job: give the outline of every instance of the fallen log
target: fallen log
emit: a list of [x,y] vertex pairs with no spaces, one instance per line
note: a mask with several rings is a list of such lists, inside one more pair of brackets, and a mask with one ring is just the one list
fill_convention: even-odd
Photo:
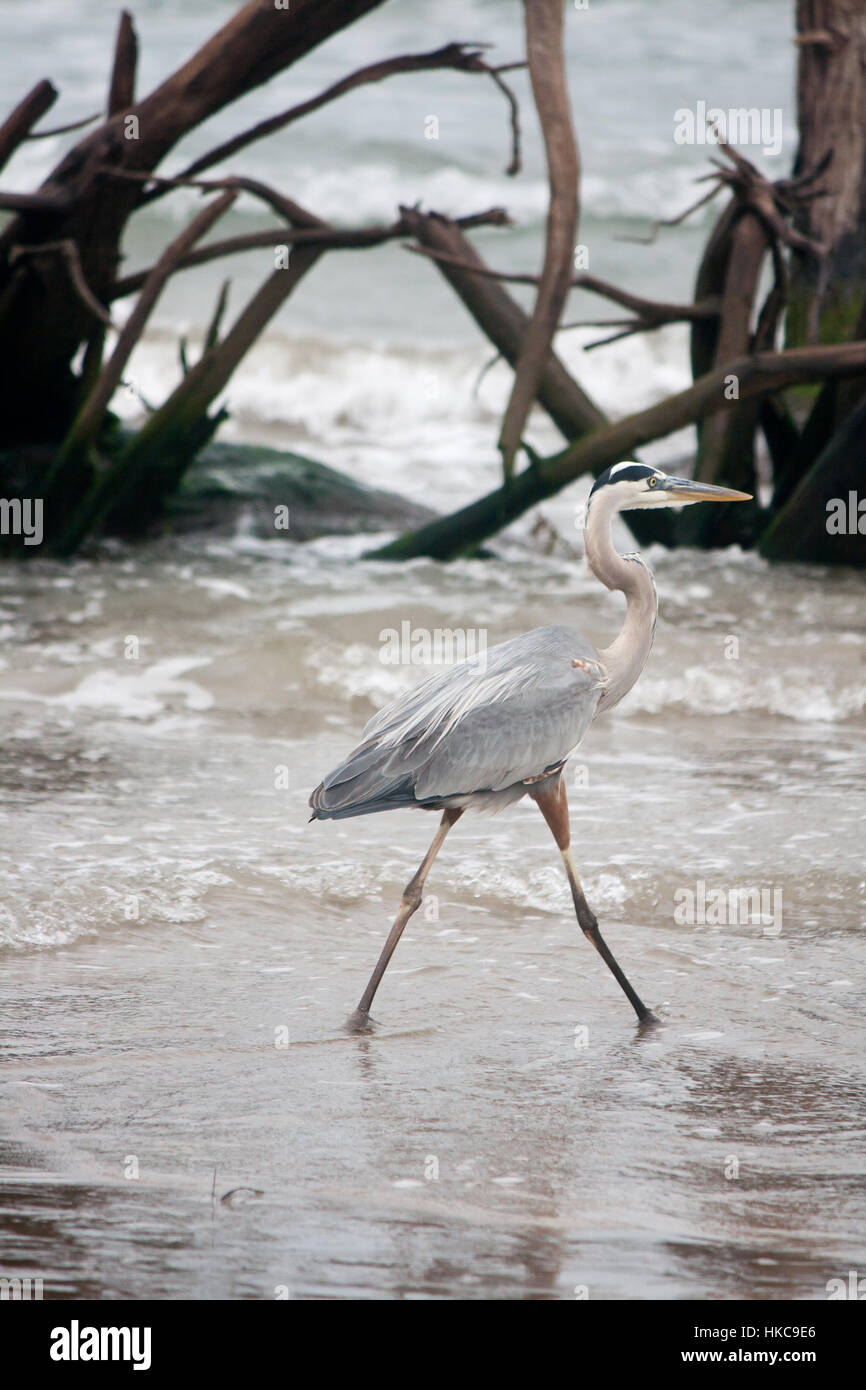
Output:
[[[422,555],[444,560],[473,553],[483,542],[538,503],[589,471],[595,474],[618,461],[631,457],[637,448],[729,406],[724,394],[726,378],[733,372],[740,381],[740,401],[771,394],[790,386],[821,379],[854,375],[866,369],[866,340],[841,345],[756,354],[712,371],[685,390],[627,418],[593,431],[553,457],[536,459],[509,483],[463,508],[371,552],[371,558],[401,560]],[[743,505],[752,513],[756,534],[762,522],[758,502]],[[636,511],[629,520],[647,515]]]

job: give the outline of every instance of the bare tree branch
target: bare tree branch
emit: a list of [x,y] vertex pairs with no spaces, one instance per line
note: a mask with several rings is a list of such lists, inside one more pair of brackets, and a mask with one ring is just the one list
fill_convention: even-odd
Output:
[[91,291],[86,281],[81,263],[77,244],[71,238],[34,245],[16,245],[11,248],[9,255],[10,266],[23,257],[47,254],[60,254],[68,269],[71,280],[79,297],[89,310],[106,326],[114,327],[110,314]]
[[206,353],[212,350],[218,342],[223,318],[227,307],[231,280],[226,279],[222,283],[209,326],[205,335],[203,352]]
[[[277,190],[260,181],[240,176],[228,176],[222,179],[204,180],[184,176],[166,177],[153,174],[148,171],[138,171],[104,166],[100,171],[106,176],[139,183],[150,183],[166,187],[190,187],[209,192],[228,190],[248,192],[264,201],[289,222],[304,221],[304,216],[298,205]],[[316,219],[315,225],[324,225]]]
[[[490,68],[480,57],[486,44],[451,43],[440,49],[420,54],[401,55],[368,65],[341,79],[317,95],[261,122],[211,150],[191,163],[181,177],[192,177],[221,162],[251,144],[280,130],[359,86],[377,82],[396,74],[445,68],[473,72],[489,72],[512,103],[513,97],[498,75],[499,69]],[[143,201],[149,201],[160,194],[161,190],[146,194]],[[512,105],[512,126],[516,119]]]
[[857,375],[866,369],[866,339],[845,344],[755,354],[708,373],[685,390],[635,414],[591,432],[551,458],[539,458],[505,485],[454,513],[436,520],[371,553],[375,559],[404,559],[422,555],[445,560],[475,551],[478,546],[527,510],[587,472],[595,474],[619,460],[633,456],[642,445],[668,435],[709,414],[731,408],[724,395],[727,374],[734,373],[740,381],[740,400],[764,396],[796,384],[831,378]]
[[[609,299],[625,308],[630,309],[643,320],[654,321],[650,326],[660,326],[667,322],[690,321],[715,317],[719,311],[719,302],[712,298],[699,303],[687,305],[650,300],[627,291],[589,274],[579,273],[569,279],[568,289],[582,289]],[[499,271],[432,248],[419,245],[408,245],[405,249],[416,254],[420,254],[441,263],[459,267],[477,275],[515,284],[538,285],[540,276],[532,273]],[[575,324],[568,327],[583,326]]]
[[46,139],[80,130],[102,117],[102,112],[94,112],[73,122],[43,130],[29,132],[25,138],[27,142]]
[[69,195],[58,191],[23,194],[0,191],[0,208],[5,210],[26,213],[33,212],[40,213],[59,214],[69,209],[73,202]]
[[[516,176],[520,171],[522,166],[521,155],[521,138],[519,105],[515,94],[508,84],[501,78],[500,74],[503,69],[485,66],[486,70],[504,95],[509,104],[512,135],[512,158],[505,172],[507,176]],[[509,65],[510,68],[526,66],[522,63]]]
[[651,223],[651,230],[647,236],[623,235],[616,237],[618,241],[647,245],[652,244],[656,241],[659,231],[662,227],[670,227],[679,225],[693,213],[716,197],[722,185],[717,174],[713,174],[706,177],[717,181],[715,187],[681,213],[669,219],[654,219]]
[[41,80],[27,95],[12,112],[0,127],[0,169],[4,166],[18,147],[27,137],[32,127],[53,104],[59,94],[49,81]]
[[774,348],[777,328],[787,299],[789,279],[787,265],[777,240],[774,238],[770,246],[774,273],[774,282],[766,297],[759,314],[752,346],[754,351],[768,351]]
[[135,81],[138,56],[138,42],[131,15],[125,9],[120,15],[117,34],[114,60],[108,99],[108,115],[112,116],[126,110],[134,104]]
[[831,146],[811,169],[807,169],[799,175],[788,179],[777,180],[774,185],[778,194],[782,196],[796,197],[826,172],[833,162],[834,152]]
[[236,196],[235,192],[227,191],[202,210],[182,233],[169,244],[153,269],[134,308],[120,334],[111,357],[103,368],[95,385],[76,418],[44,481],[46,488],[50,488],[64,469],[91,441],[99,428],[109,403],[120,381],[131,353],[176,262],[230,207]]
[[[792,180],[783,181],[781,191],[778,185],[765,178],[753,164],[727,143],[720,141],[719,148],[733,165],[733,169],[729,169],[714,157],[710,161],[718,166],[717,178],[731,187],[740,199],[745,213],[748,209],[762,219],[769,233],[796,251],[820,261],[825,251],[822,243],[800,233],[785,221],[782,211],[788,211],[792,192]],[[808,202],[821,194],[806,187],[829,162],[827,155],[807,177],[796,181],[794,191],[798,198]]]
[[661,325],[651,325],[638,322],[628,325],[618,332],[602,338],[584,344],[583,351],[590,351],[622,340],[641,332]]
[[526,22],[527,52],[532,89],[544,137],[550,187],[545,256],[531,322],[516,366],[514,381],[502,425],[499,442],[506,480],[512,476],[516,455],[567,294],[578,222],[579,180],[579,157],[572,123],[563,52],[563,0],[524,0]]
[[[359,228],[315,227],[291,227],[283,224],[261,232],[243,234],[207,245],[189,253],[179,261],[173,273],[207,263],[215,259],[255,249],[263,249],[282,244],[315,245],[327,250],[366,249],[406,235],[415,235],[402,216],[388,226],[367,226]],[[465,229],[478,226],[508,226],[511,221],[502,208],[494,208],[456,220],[456,225]],[[130,274],[117,281],[112,292],[112,300],[122,298],[138,290],[147,278],[149,269]]]

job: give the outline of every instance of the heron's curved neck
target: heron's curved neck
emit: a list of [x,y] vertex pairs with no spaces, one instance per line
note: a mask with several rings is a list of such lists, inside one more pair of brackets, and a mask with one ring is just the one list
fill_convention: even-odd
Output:
[[608,589],[624,591],[627,602],[626,616],[621,632],[612,644],[599,652],[606,674],[605,689],[598,706],[598,712],[612,708],[631,688],[642,672],[652,646],[658,608],[657,594],[651,573],[639,556],[621,556],[613,544],[610,531],[612,518],[616,512],[615,499],[606,497],[603,489],[588,506],[584,531],[585,552],[589,568]]

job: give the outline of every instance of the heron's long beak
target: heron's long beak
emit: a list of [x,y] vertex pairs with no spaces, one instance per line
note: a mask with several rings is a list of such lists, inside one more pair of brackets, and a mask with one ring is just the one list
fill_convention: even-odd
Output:
[[726,502],[752,500],[752,495],[740,491],[696,481],[674,477],[669,477],[660,484],[662,490],[672,498],[685,503],[704,501]]

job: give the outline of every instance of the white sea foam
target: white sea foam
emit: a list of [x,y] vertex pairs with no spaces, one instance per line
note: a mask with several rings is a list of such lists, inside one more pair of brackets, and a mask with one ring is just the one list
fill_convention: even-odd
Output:
[[[225,394],[232,415],[220,437],[255,440],[312,454],[374,486],[387,486],[435,506],[447,507],[496,485],[500,465],[496,444],[498,424],[512,385],[511,369],[500,363],[487,373],[476,392],[474,384],[491,354],[486,346],[416,347],[384,342],[345,342],[323,338],[294,338],[271,331],[253,348]],[[613,346],[603,354],[582,352],[581,344],[595,335],[590,331],[560,334],[557,346],[564,361],[602,408],[614,416],[643,407],[688,384],[684,334],[675,329]],[[177,379],[176,344],[170,336],[160,332],[144,340],[135,353],[129,373],[144,398],[155,403],[165,398]],[[542,410],[535,410],[527,434],[541,452],[553,452],[562,446],[562,438]],[[655,459],[684,452],[692,433],[686,431],[652,450]],[[123,418],[134,419],[141,413],[138,399],[121,389],[113,406]]]
[[803,723],[833,723],[855,718],[866,711],[866,681],[847,681],[840,675],[827,671],[822,678],[803,681],[803,664],[792,661],[787,667],[741,677],[736,670],[736,663],[730,663],[730,675],[718,667],[691,666],[673,675],[653,675],[649,669],[630,693],[622,715],[641,712],[655,714],[678,709],[697,714],[720,715],[756,711]]
[[110,712],[128,719],[151,719],[179,701],[186,710],[201,712],[212,708],[214,702],[212,694],[197,682],[181,679],[185,672],[209,664],[211,658],[176,656],[148,664],[143,662],[140,668],[122,672],[109,668],[98,669],[85,675],[73,689],[55,695],[9,686],[0,691],[0,698],[9,701],[35,701],[72,711]]

